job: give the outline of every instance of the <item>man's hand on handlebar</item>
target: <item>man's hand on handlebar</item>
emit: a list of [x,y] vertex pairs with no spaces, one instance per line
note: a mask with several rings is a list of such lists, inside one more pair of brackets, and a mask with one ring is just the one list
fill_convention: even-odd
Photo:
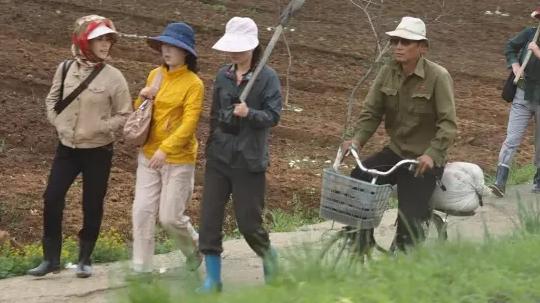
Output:
[[341,150],[343,153],[343,158],[349,155],[350,154],[350,150],[353,146],[358,152],[360,150],[361,146],[359,146],[358,142],[354,140],[345,140],[341,145]]
[[425,154],[417,158],[418,162],[414,177],[415,176],[416,177],[423,175],[426,171],[433,169],[434,165],[433,159],[429,156]]

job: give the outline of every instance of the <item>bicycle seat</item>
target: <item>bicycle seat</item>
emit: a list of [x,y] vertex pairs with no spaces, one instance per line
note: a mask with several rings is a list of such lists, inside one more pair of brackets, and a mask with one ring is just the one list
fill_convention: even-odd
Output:
[[449,215],[454,216],[462,217],[473,216],[475,215],[475,211],[467,211],[469,212],[463,211],[458,211],[443,209],[439,209],[437,208],[434,210],[442,212]]

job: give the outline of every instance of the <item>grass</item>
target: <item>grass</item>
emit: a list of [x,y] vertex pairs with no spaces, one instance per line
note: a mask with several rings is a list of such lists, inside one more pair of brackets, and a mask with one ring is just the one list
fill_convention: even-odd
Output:
[[[263,226],[270,232],[292,232],[303,226],[319,223],[323,221],[323,219],[319,217],[319,210],[317,209],[307,207],[300,201],[299,194],[294,193],[292,198],[287,205],[287,210],[278,208],[274,209],[265,209]],[[228,214],[225,219],[225,224],[229,226],[231,231],[225,234],[224,240],[237,239],[242,238],[242,235],[238,229],[232,211],[226,211]],[[231,208],[232,200],[227,203],[227,208]]]
[[[40,243],[24,245],[22,249],[16,249],[6,244],[0,246],[0,279],[23,275],[25,274],[27,270],[36,266],[42,261],[42,251]],[[93,263],[105,263],[128,259],[130,255],[130,248],[127,246],[120,233],[111,229],[110,231],[102,232],[96,244],[92,257]],[[67,237],[63,242],[61,257],[61,261],[63,265],[70,263],[76,263],[78,256],[78,243],[76,239],[72,237]],[[155,250],[156,253],[166,253],[176,249],[175,244],[169,238],[163,237],[158,237]]]
[[[42,251],[40,242],[32,244],[24,245],[22,249],[18,249],[11,247],[6,244],[0,247],[0,279],[21,275],[25,274],[27,270],[36,266],[42,261]],[[128,251],[120,235],[114,231],[110,231],[102,234],[98,240],[93,255],[93,262],[98,263],[109,262],[119,260],[126,259],[128,255]],[[78,245],[76,239],[69,237],[63,241],[63,245],[61,255],[61,260],[64,265],[68,263],[76,263],[78,255]]]
[[394,257],[383,256],[366,264],[341,262],[335,268],[320,258],[318,247],[305,245],[290,251],[282,252],[281,275],[273,285],[231,289],[230,285],[225,285],[225,292],[219,295],[197,295],[193,290],[197,279],[184,277],[180,280],[155,280],[150,283],[130,285],[115,302],[145,303],[160,302],[207,302],[232,303],[255,302],[259,303],[290,302],[298,303],[409,302],[429,303],[433,302],[452,303],[456,302],[517,303],[540,303],[540,263],[537,255],[540,250],[540,202],[524,203],[519,202],[519,227],[513,234],[500,238],[489,237],[483,242],[452,241],[437,245],[421,246],[407,254],[401,254]]
[[286,211],[281,209],[274,209],[266,211],[270,214],[265,217],[269,218],[266,223],[267,228],[272,232],[287,232],[294,231],[303,226],[318,223],[323,221],[319,216],[318,209],[308,208],[301,202],[298,194],[293,194],[292,200],[289,204]]

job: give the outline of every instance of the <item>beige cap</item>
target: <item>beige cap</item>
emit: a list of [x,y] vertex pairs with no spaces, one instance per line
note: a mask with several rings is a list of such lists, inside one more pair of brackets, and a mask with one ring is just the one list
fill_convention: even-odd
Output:
[[411,17],[405,16],[407,17],[403,17],[397,28],[393,31],[386,32],[386,34],[392,37],[398,37],[410,40],[427,40],[426,33],[426,28],[425,24],[422,20],[418,18]]

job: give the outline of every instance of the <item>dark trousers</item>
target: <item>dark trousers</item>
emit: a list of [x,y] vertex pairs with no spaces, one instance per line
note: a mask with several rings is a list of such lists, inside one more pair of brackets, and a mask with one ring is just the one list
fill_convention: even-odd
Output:
[[239,230],[249,245],[258,256],[264,257],[271,247],[268,232],[262,227],[266,180],[264,172],[253,173],[244,168],[233,168],[222,162],[214,160],[208,160],[206,166],[199,235],[199,249],[204,254],[221,254],[222,250],[223,226],[226,205],[232,193],[232,202]]
[[44,195],[44,240],[62,243],[62,220],[66,194],[78,174],[82,172],[83,188],[82,206],[83,210],[83,226],[79,233],[79,239],[83,242],[95,243],[98,237],[102,221],[104,198],[106,193],[112,161],[113,148],[112,144],[96,148],[80,149],[75,149],[59,144],[57,149]]
[[[431,217],[432,211],[432,206],[430,200],[436,185],[437,178],[442,176],[443,168],[436,167],[432,170],[425,172],[423,176],[414,177],[414,171],[410,171],[407,164],[390,175],[385,177],[379,177],[376,184],[388,184],[397,185],[398,205],[399,214],[398,218],[396,236],[396,243],[399,249],[404,249],[405,246],[412,245],[417,241],[423,240],[424,235],[421,223],[427,221]],[[384,171],[389,169],[398,162],[403,159],[387,147],[383,150],[369,157],[362,162],[366,168],[373,168]],[[362,171],[357,166],[351,173],[352,177],[366,181],[372,181],[372,176]]]

